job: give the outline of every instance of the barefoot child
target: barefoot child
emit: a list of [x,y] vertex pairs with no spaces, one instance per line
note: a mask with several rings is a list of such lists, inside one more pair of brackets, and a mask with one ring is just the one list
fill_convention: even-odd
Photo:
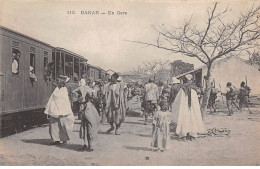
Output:
[[152,147],[159,149],[162,151],[166,150],[166,146],[169,138],[169,125],[171,117],[171,114],[168,109],[168,105],[167,101],[161,101],[159,104],[159,105],[161,109],[156,112],[154,116],[153,122],[153,126],[152,143]]
[[93,141],[95,141],[97,137],[98,133],[98,129],[100,121],[100,118],[98,113],[96,109],[92,103],[92,98],[90,93],[87,93],[86,96],[86,100],[85,109],[82,113],[81,123],[80,132],[80,138],[84,139],[84,145],[82,149],[83,151],[85,150],[91,152],[89,151],[93,151]]

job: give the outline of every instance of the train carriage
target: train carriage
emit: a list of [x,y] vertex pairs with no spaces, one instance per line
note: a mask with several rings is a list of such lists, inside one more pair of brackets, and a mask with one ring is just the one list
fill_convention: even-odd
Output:
[[102,81],[106,80],[107,73],[106,72],[104,69],[101,69],[100,72],[100,78]]
[[[77,87],[82,76],[86,74],[91,77],[96,81],[100,79],[104,80],[106,76],[107,72],[101,68],[87,63],[89,61],[82,56],[63,48],[54,47],[46,43],[7,28],[0,26],[0,126],[0,137],[16,132],[22,131],[28,127],[39,124],[46,121],[46,116],[43,112],[46,104],[51,94],[55,87],[54,82],[59,75],[66,75],[71,79],[67,85],[71,91]],[[72,105],[78,102],[76,97],[72,101]]]
[[[57,80],[55,79],[59,76],[57,75],[64,75],[69,77],[71,79],[70,80],[67,84],[68,87],[72,90],[74,90],[77,86],[78,88],[79,80],[81,79],[82,75],[87,74],[87,67],[88,69],[87,61],[89,61],[82,56],[63,48],[59,48],[57,47],[52,49],[52,63],[54,64],[54,68],[52,72],[52,80]],[[72,98],[72,105],[73,103],[73,102],[77,101],[77,98],[73,97]]]
[[88,64],[88,75],[94,79],[94,81],[96,81],[100,79],[101,79],[100,74],[100,69],[102,69],[98,67],[90,64]]
[[[28,111],[39,110],[44,108],[49,96],[51,92],[51,83],[45,78],[44,73],[48,64],[49,60],[51,59],[52,47],[48,44],[1,26],[0,29],[0,80],[1,84],[0,89],[1,100],[0,105],[0,110],[1,124],[1,128],[6,125],[2,124],[5,122],[1,119],[5,117],[9,114],[15,115],[17,116],[9,116],[10,120],[17,121],[17,119],[21,119],[25,120]],[[31,113],[30,116],[34,116]]]
[[70,82],[77,83],[79,83],[78,82],[83,74],[87,73],[87,62],[88,60],[84,58],[84,57],[63,48],[59,48],[57,47],[52,49],[52,63],[54,63],[54,69],[52,78],[55,80],[58,75],[65,75],[69,77],[70,78]]

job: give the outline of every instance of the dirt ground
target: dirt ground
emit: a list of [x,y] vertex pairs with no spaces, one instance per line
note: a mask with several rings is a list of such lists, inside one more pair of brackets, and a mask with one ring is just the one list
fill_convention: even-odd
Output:
[[24,132],[0,139],[0,165],[71,165],[75,166],[82,165],[145,165],[143,166],[152,165],[260,165],[260,115],[259,108],[254,108],[253,114],[236,112],[233,116],[229,117],[223,112],[217,115],[206,115],[204,122],[206,129],[217,128],[226,128],[232,131],[229,136],[208,136],[200,137],[193,141],[187,141],[179,140],[172,132],[168,148],[165,152],[157,152],[150,148],[152,127],[151,125],[144,125],[144,121],[142,117],[127,117],[121,128],[121,135],[103,134],[110,126],[106,124],[102,124],[100,128],[100,132],[94,152],[83,152],[78,150],[82,147],[83,140],[79,139],[79,121],[76,120],[74,128],[70,142],[66,145],[51,145],[51,142],[48,130],[48,125],[44,125]]

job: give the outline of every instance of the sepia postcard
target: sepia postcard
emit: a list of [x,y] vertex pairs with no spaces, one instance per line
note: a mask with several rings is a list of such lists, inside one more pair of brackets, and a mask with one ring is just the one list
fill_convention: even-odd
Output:
[[187,0],[183,1],[179,0],[110,0],[0,0],[0,166],[7,166],[258,166],[260,162],[260,15],[260,0]]

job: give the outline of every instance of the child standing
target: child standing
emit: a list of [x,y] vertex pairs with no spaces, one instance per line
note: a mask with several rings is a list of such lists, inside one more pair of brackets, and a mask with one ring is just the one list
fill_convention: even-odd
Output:
[[83,139],[84,139],[84,145],[82,149],[84,151],[93,151],[93,141],[95,141],[97,137],[98,133],[98,130],[100,122],[100,118],[98,113],[96,109],[92,103],[92,97],[90,93],[87,93],[86,96],[86,100],[85,109],[82,113],[81,123],[80,132],[80,138]]
[[166,150],[167,143],[169,138],[169,125],[171,117],[171,114],[168,109],[169,108],[168,103],[167,101],[163,100],[159,103],[159,105],[161,109],[157,111],[154,115],[153,124],[152,145],[152,147],[159,149],[162,151]]

